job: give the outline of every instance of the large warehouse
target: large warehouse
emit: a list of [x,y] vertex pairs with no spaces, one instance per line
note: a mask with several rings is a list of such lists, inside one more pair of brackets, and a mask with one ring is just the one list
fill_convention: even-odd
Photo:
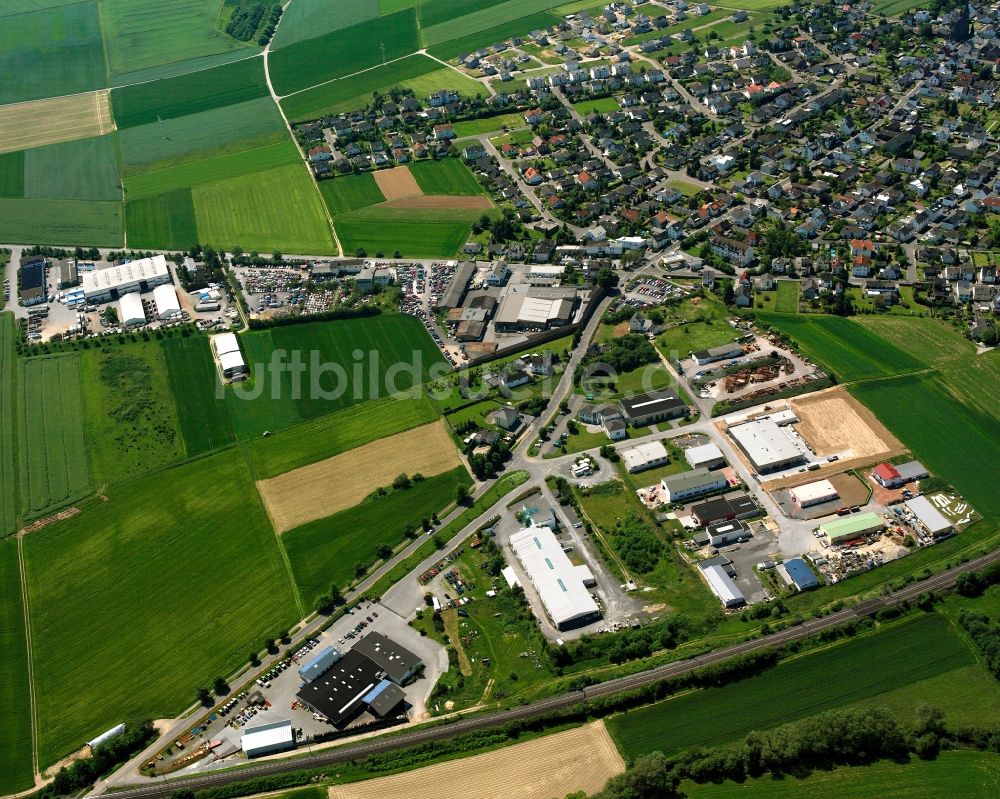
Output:
[[729,434],[741,449],[757,472],[762,474],[779,470],[803,463],[805,459],[805,454],[773,419],[764,417],[729,427]]
[[883,520],[878,514],[871,512],[867,512],[859,514],[843,517],[821,525],[819,529],[822,535],[828,536],[831,545],[838,545],[858,540],[867,535],[875,533],[883,529],[885,525]]
[[669,502],[677,502],[725,488],[728,484],[726,478],[720,474],[711,472],[703,467],[690,471],[668,476],[661,479],[661,488],[666,495]]
[[295,748],[295,740],[291,720],[281,720],[245,728],[241,737],[241,747],[249,758],[285,751]]
[[568,629],[596,620],[600,615],[599,608],[587,588],[595,583],[592,573],[586,566],[573,566],[553,532],[548,527],[529,527],[511,536],[510,547],[525,570],[554,626],[561,630]]
[[575,301],[569,297],[552,297],[540,296],[536,293],[518,293],[508,292],[501,301],[494,322],[496,330],[500,332],[512,332],[531,329],[543,329],[567,325],[572,321]]
[[723,453],[717,445],[713,443],[708,443],[703,445],[692,447],[684,451],[685,458],[693,469],[701,468],[714,469],[722,466],[726,463]]
[[634,427],[643,427],[658,422],[681,418],[687,414],[688,407],[673,389],[667,389],[647,393],[624,399],[621,402],[624,417],[629,424]]
[[248,374],[248,369],[242,355],[236,335],[232,333],[224,333],[212,337],[212,344],[218,359],[224,377],[230,379],[237,379]]
[[157,286],[171,282],[171,278],[165,257],[161,255],[156,255],[150,258],[140,259],[115,266],[83,273],[82,282],[85,297],[88,302],[100,303],[114,300],[128,293],[143,293],[151,290]]
[[743,605],[746,601],[744,596],[726,570],[728,561],[722,557],[699,562],[699,569],[713,593],[719,598],[725,608],[731,608]]
[[823,479],[792,488],[789,493],[794,502],[802,509],[826,502],[835,500],[839,498],[838,492],[829,480]]
[[659,441],[654,441],[636,445],[630,448],[623,450],[620,454],[623,463],[629,473],[634,473],[664,465],[669,462],[669,455],[663,443]]
[[119,314],[120,324],[126,328],[146,324],[147,320],[141,299],[138,294],[131,293],[122,296],[119,300]]
[[168,320],[181,315],[181,310],[176,291],[172,284],[162,284],[153,289],[153,296],[158,318],[163,321]]
[[941,537],[953,532],[953,524],[924,496],[919,496],[904,502],[905,506],[916,518],[922,528],[930,535],[934,537]]
[[699,527],[721,522],[754,517],[761,513],[760,507],[749,494],[742,493],[727,497],[716,498],[700,504],[694,505],[691,510],[691,515]]

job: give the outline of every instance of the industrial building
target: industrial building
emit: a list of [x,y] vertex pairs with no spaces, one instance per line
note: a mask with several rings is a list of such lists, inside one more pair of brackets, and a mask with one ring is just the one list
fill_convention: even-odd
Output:
[[241,739],[241,747],[249,758],[295,749],[295,740],[291,720],[281,720],[255,726],[248,726],[244,729]]
[[474,262],[465,261],[458,264],[446,289],[435,305],[435,310],[445,310],[461,306],[467,292],[471,279],[476,272],[476,266]]
[[731,497],[721,497],[693,506],[691,510],[691,515],[700,528],[710,524],[738,519],[750,518],[760,514],[761,509],[749,494],[738,494]]
[[777,567],[777,572],[786,585],[793,585],[800,591],[812,589],[819,586],[819,582],[814,572],[802,558],[795,558],[784,562]]
[[170,320],[181,315],[181,309],[175,288],[170,284],[162,284],[153,289],[153,297],[156,308],[158,318],[162,321]]
[[497,332],[514,332],[531,329],[544,329],[568,325],[572,322],[575,305],[575,290],[560,293],[533,291],[526,293],[507,293],[501,300],[494,322]]
[[302,666],[298,671],[300,678],[306,683],[314,681],[341,659],[343,653],[331,646],[327,646]]
[[228,379],[236,379],[247,375],[249,371],[242,355],[236,335],[232,333],[224,333],[212,337],[211,341],[216,354],[224,377]]
[[147,320],[144,308],[141,299],[138,294],[131,293],[121,296],[118,301],[119,307],[119,320],[122,327],[127,328],[146,324]]
[[871,473],[872,478],[882,486],[890,489],[899,487],[910,482],[926,478],[928,473],[925,467],[917,461],[911,461],[897,465],[886,463],[879,464]]
[[691,471],[668,476],[661,479],[661,490],[666,493],[669,502],[677,502],[725,488],[728,484],[726,478],[720,474],[711,472],[703,467]]
[[805,454],[771,417],[764,417],[741,423],[730,427],[727,431],[759,474],[776,471],[800,464],[805,461]]
[[171,275],[164,255],[156,255],[149,258],[140,259],[115,266],[84,273],[82,280],[85,298],[90,302],[100,303],[114,300],[128,293],[142,293],[147,292],[160,285],[171,282]]
[[647,393],[624,399],[620,402],[625,420],[633,427],[643,427],[655,423],[684,417],[688,412],[688,406],[682,401],[674,390],[668,389]]
[[600,617],[600,610],[587,588],[595,584],[595,578],[586,565],[576,566],[572,564],[555,535],[549,528],[532,526],[512,535],[509,542],[511,549],[526,572],[540,599],[550,620],[556,628],[563,630],[582,625]]
[[798,507],[805,508],[838,499],[840,495],[829,480],[823,479],[789,489],[789,494]]
[[416,655],[380,633],[370,632],[356,643],[352,651],[360,652],[365,655],[380,667],[388,679],[399,685],[406,683],[414,674],[422,663]]
[[20,265],[19,280],[20,286],[19,297],[22,305],[28,307],[46,302],[47,298],[46,283],[46,260],[40,256],[22,258]]
[[748,525],[742,519],[706,525],[704,530],[696,534],[693,538],[694,543],[699,546],[707,546],[720,547],[734,544],[752,537],[752,533]]
[[725,608],[733,608],[746,604],[745,598],[733,580],[730,574],[732,567],[727,558],[719,557],[699,562],[698,567],[712,592],[719,598]]
[[703,445],[692,447],[684,451],[685,458],[693,469],[704,468],[709,470],[721,467],[725,464],[725,459],[723,454],[719,447],[713,443],[709,443]]
[[953,532],[953,525],[930,501],[926,496],[919,496],[904,502],[905,506],[916,518],[921,528],[928,534],[936,538],[945,536]]
[[669,462],[668,452],[662,442],[656,441],[637,445],[621,451],[620,455],[623,463],[629,473],[634,473],[664,465]]
[[703,365],[718,361],[741,356],[743,351],[739,344],[731,343],[692,353],[692,356],[696,364]]
[[58,262],[59,275],[58,288],[63,289],[77,286],[80,282],[78,265],[74,259],[63,259]]
[[860,514],[839,518],[821,525],[819,529],[821,534],[827,536],[831,545],[840,545],[861,539],[866,536],[881,531],[884,527],[884,521],[878,514],[871,512],[866,512]]

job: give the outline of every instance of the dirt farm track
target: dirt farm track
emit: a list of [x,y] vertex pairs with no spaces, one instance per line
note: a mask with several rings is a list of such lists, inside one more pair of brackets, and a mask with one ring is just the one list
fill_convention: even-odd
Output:
[[575,791],[598,792],[609,778],[624,771],[624,763],[602,722],[594,722],[580,727],[471,757],[437,764],[408,772],[329,789],[329,799],[441,799],[446,796],[465,799],[553,799]]

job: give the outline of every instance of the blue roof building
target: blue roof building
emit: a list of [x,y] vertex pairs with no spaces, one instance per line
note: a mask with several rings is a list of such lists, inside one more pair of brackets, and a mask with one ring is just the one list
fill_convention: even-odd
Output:
[[810,567],[809,567],[801,557],[786,561],[783,565],[783,570],[787,577],[786,583],[793,584],[801,591],[812,589],[819,586],[819,582],[816,576]]

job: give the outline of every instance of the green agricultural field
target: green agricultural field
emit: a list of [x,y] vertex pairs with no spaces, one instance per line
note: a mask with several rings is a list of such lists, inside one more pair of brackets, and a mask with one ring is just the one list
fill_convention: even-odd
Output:
[[921,370],[926,366],[914,356],[882,339],[861,325],[843,317],[820,315],[775,315],[761,314],[760,319],[793,338],[806,356],[830,371],[842,382],[898,375]]
[[907,352],[929,366],[938,367],[955,360],[975,353],[975,346],[961,334],[940,321],[928,318],[879,315],[860,315],[851,319],[899,349]]
[[[433,2],[421,13],[422,39],[425,46],[430,47],[476,32],[508,24],[551,8],[551,0],[512,0],[483,7],[483,4],[450,0],[438,0],[437,4]],[[457,10],[463,7],[469,9],[469,13],[456,17]],[[434,14],[435,4],[440,6],[440,14]],[[428,20],[440,20],[435,23]]]
[[1000,384],[1000,351],[993,350],[989,352],[950,363],[941,369],[944,380],[951,390],[960,394],[965,403],[1000,421],[1000,404],[996,399],[997,388]]
[[18,400],[20,449],[24,458],[20,486],[23,511],[30,516],[39,516],[50,510],[70,503],[89,493],[91,486],[87,444],[85,440],[80,357],[73,354],[25,359],[19,362],[20,395]]
[[88,0],[73,5],[34,11],[6,17],[0,28],[0,73],[4,78],[0,83],[0,104],[11,103],[90,91],[105,86],[104,60],[97,0]]
[[462,222],[403,220],[374,215],[363,217],[353,214],[335,221],[335,227],[345,253],[352,254],[361,249],[373,255],[380,251],[391,256],[397,249],[404,258],[453,258],[468,240],[472,223]]
[[0,10],[0,18],[10,16],[21,14],[27,12],[40,10],[75,4],[81,0],[6,0]]
[[299,163],[298,148],[284,135],[279,142],[257,148],[191,162],[130,177],[125,180],[126,197],[128,201],[154,197],[181,189],[189,189],[202,185],[261,172],[272,168]]
[[[996,490],[995,479],[990,469],[969,468],[970,464],[995,464],[1000,453],[1000,421],[994,416],[989,416],[965,402],[965,398],[936,375],[901,376],[897,379],[860,383],[849,387],[850,392],[873,411],[883,424],[920,458],[930,471],[951,482],[984,517],[1000,519],[1000,495]],[[988,396],[995,396],[996,386],[994,382]]]
[[[731,742],[756,729],[766,729],[834,708],[857,704],[878,705],[880,695],[923,680],[976,664],[971,652],[942,615],[929,614],[891,626],[878,633],[857,638],[787,661],[762,674],[721,687],[697,691],[619,715],[608,720],[608,727],[623,754],[630,759],[656,750],[669,753],[696,746],[712,746]],[[960,718],[951,713],[948,719],[956,724],[983,722],[983,718]],[[920,695],[913,691],[911,702],[921,701]],[[942,707],[948,716],[949,707]]]
[[199,243],[192,191],[184,187],[153,197],[127,201],[124,208],[130,244],[156,249],[187,249]]
[[442,89],[450,89],[456,91],[463,97],[467,98],[486,97],[488,93],[483,84],[449,67],[442,67],[436,71],[402,81],[399,85],[405,89],[410,89],[419,100],[424,101],[435,91]]
[[506,5],[507,0],[430,0],[426,2],[418,3],[419,9],[418,16],[421,27],[427,29],[445,23],[462,18],[480,11],[491,10],[501,10],[497,8]]
[[0,726],[0,791],[9,794],[30,789],[35,785],[32,761],[32,721],[29,689],[28,654],[24,625],[24,615],[17,542],[14,538],[0,539],[0,649],[3,653],[0,663],[0,703],[4,710],[4,722]]
[[207,337],[193,336],[185,338],[171,338],[161,342],[171,392],[176,403],[178,423],[188,457],[199,455],[233,443],[235,436],[223,394],[216,393],[221,384]]
[[19,479],[17,437],[17,374],[15,344],[17,333],[16,322],[12,313],[0,311],[0,483],[4,488],[0,493],[0,538],[16,532],[19,513],[18,494]]
[[[299,325],[251,332],[242,337],[242,346],[254,379],[228,389],[226,400],[237,436],[241,439],[254,438],[266,430],[275,431],[307,419],[314,419],[344,408],[381,397],[388,393],[384,380],[385,372],[395,364],[416,364],[418,373],[414,376],[402,374],[395,379],[394,391],[405,391],[424,382],[431,370],[442,369],[445,362],[420,321],[413,317],[394,314],[384,314],[376,317]],[[302,377],[301,395],[297,400],[293,396],[291,379],[287,371],[279,375],[270,365],[276,352],[283,350],[289,359],[294,352],[307,367]],[[365,352],[360,385],[354,381],[354,352],[357,348]],[[345,370],[347,381],[342,393],[337,397],[337,365]],[[374,372],[377,396],[371,396],[369,380]],[[318,367],[328,366],[314,371],[312,362],[314,352]],[[359,433],[363,437],[371,436],[365,425]],[[314,379],[319,389],[315,394],[310,387]],[[375,370],[369,368],[370,358],[375,358]]]
[[899,16],[912,9],[917,8],[930,8],[930,3],[926,0],[875,0],[871,8],[871,14],[876,15],[895,16]]
[[0,154],[0,198],[22,198],[24,194],[24,171],[25,151],[14,151]]
[[799,285],[797,281],[778,281],[776,285],[774,311],[778,313],[797,313],[799,300]]
[[[280,95],[287,95],[332,79],[343,77],[382,64],[383,60],[391,60],[416,52],[419,48],[416,14],[412,8],[286,46],[273,52],[270,57],[270,75],[276,92]],[[382,50],[379,44],[384,45],[384,59]]]
[[460,138],[490,133],[504,129],[519,128],[527,126],[521,113],[510,113],[457,122],[454,126],[455,135]]
[[180,432],[178,416],[171,390],[163,348],[155,340],[122,346],[87,350],[82,354],[84,411],[81,428],[86,429],[91,465],[97,485],[115,484],[179,460],[184,457],[184,442]]
[[598,113],[603,114],[619,110],[620,106],[617,100],[613,97],[606,97],[590,100],[586,100],[573,104],[577,112],[583,116],[586,116],[592,113]]
[[[470,33],[458,32],[458,37],[429,46],[427,50],[430,54],[443,60],[454,59],[460,52],[470,52],[515,36],[523,35],[537,29],[546,29],[560,22],[561,18],[548,11],[543,11]],[[491,22],[487,19],[478,18],[477,23]]]
[[421,520],[441,511],[454,501],[458,485],[471,485],[471,480],[464,467],[460,467],[424,480],[405,491],[393,492],[387,496],[365,502],[329,517],[292,530],[281,536],[303,601],[309,607],[333,585],[346,587],[354,577],[356,567],[369,566],[377,560],[376,549],[383,544],[394,548],[405,538],[404,531],[407,525],[420,526]]
[[227,451],[106,490],[106,501],[94,499],[79,515],[24,538],[38,704],[39,758],[45,766],[79,747],[81,742],[126,718],[173,717],[194,700],[196,688],[210,684],[216,675],[228,675],[281,629],[290,627],[300,615],[282,558],[244,462]]
[[220,0],[174,0],[166,4],[158,0],[100,0],[101,13],[108,53],[108,66],[111,74],[131,73],[158,66],[236,50],[243,50],[249,53],[258,48],[230,37],[216,27],[216,19],[220,11]]
[[318,185],[327,208],[334,217],[384,202],[385,198],[375,181],[373,173],[364,171],[364,173],[340,176],[333,179],[320,181]]
[[376,67],[349,78],[334,80],[314,88],[299,92],[282,100],[283,109],[289,118],[296,121],[313,119],[328,113],[336,113],[361,109],[372,102],[372,96],[375,91],[387,91],[391,88],[439,71],[440,65],[435,61],[422,54],[413,54],[392,63]]
[[118,130],[156,123],[160,119],[173,119],[242,103],[268,96],[262,59],[252,58],[217,67],[172,78],[143,83],[116,89],[111,92],[112,108]]
[[118,172],[114,136],[108,135],[50,145],[26,151],[24,155],[24,197],[38,199],[91,200],[121,202],[121,181]]
[[305,167],[300,162],[244,176],[232,178],[192,188],[192,196],[199,241],[230,250],[238,245],[247,251],[256,250],[264,252],[279,251],[298,254],[330,254],[333,250],[332,234],[315,187]]
[[463,195],[472,196],[481,195],[485,193],[472,171],[458,158],[449,158],[436,161],[422,161],[411,164],[409,169],[424,194],[433,195]]
[[427,398],[399,400],[389,397],[363,403],[299,424],[266,437],[256,436],[247,440],[244,446],[244,453],[256,480],[266,479],[347,451],[379,439],[432,422],[439,416]]
[[229,143],[242,141],[249,143],[266,134],[281,130],[283,126],[279,111],[270,98],[262,97],[240,103],[125,129],[119,132],[122,158],[128,175],[128,168],[172,158]]
[[961,797],[965,799],[988,799],[995,796],[1000,779],[1000,762],[994,754],[974,751],[945,751],[929,762],[913,758],[906,764],[884,761],[861,767],[848,767],[816,772],[803,779],[791,776],[756,778],[740,783],[729,782],[700,784],[684,781],[680,786],[689,799],[814,799],[819,795],[827,799],[868,799],[875,796],[895,797],[899,799],[937,799],[944,796]]
[[74,200],[0,199],[0,240],[8,242],[49,244],[54,245],[120,247],[123,243],[122,206],[120,202],[101,202]]
[[[278,145],[294,155],[294,161],[300,160],[298,150],[290,139],[286,130],[282,128],[245,139],[241,139],[140,164],[129,165],[124,169],[126,189],[130,179],[153,173],[163,173],[161,177],[180,167],[191,167],[195,178],[199,182],[212,179],[212,170],[218,168],[221,173],[219,178],[248,173],[283,163],[292,162],[282,159],[270,161],[279,152]],[[237,162],[243,165],[237,168]],[[258,165],[258,158],[263,163]]]
[[668,329],[657,339],[656,344],[659,350],[669,359],[675,352],[680,359],[686,358],[690,352],[694,352],[733,342],[736,337],[735,330],[722,320],[716,319],[710,324],[706,322],[692,322]]
[[379,0],[296,0],[287,7],[272,43],[272,49],[278,49],[308,39],[313,38],[375,18],[380,15]]

